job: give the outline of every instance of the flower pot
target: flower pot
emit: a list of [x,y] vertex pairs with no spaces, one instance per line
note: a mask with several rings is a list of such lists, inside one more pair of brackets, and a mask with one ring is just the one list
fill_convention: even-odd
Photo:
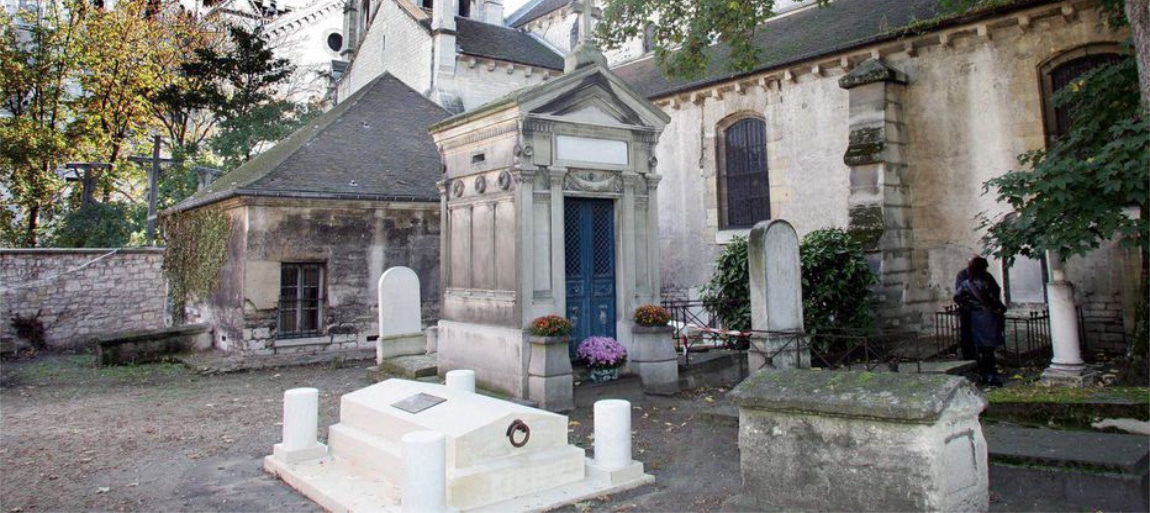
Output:
[[590,371],[589,379],[593,382],[599,383],[611,381],[618,379],[618,373],[619,367],[613,367],[609,368],[592,368]]
[[568,351],[569,337],[565,336],[546,337],[530,335],[528,339],[530,346],[530,356],[528,376],[528,397],[538,404],[540,408],[555,412],[571,411],[574,407],[573,394],[573,385],[574,379]]
[[678,373],[678,359],[674,348],[673,329],[668,326],[658,326],[652,327],[635,325],[632,329],[632,343],[634,354],[631,360],[633,369],[639,374],[645,394],[670,395],[679,392]]

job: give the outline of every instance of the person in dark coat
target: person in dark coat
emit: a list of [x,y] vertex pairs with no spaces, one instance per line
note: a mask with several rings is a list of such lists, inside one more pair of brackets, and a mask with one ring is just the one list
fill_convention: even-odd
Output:
[[[963,305],[959,304],[958,309],[960,336],[960,355],[963,360],[977,360],[977,349],[974,343],[973,336],[971,332],[971,311]],[[960,286],[968,277],[968,269],[965,267],[957,273],[953,290],[957,292]],[[972,259],[979,257],[975,254],[967,263],[968,268]]]
[[996,370],[995,350],[1005,344],[1004,331],[1004,317],[1006,308],[1001,299],[1001,291],[999,285],[988,272],[989,264],[983,257],[975,257],[969,262],[966,279],[957,286],[954,301],[962,308],[969,309],[971,335],[977,351],[979,373],[984,384],[994,386],[1002,386],[1002,381]]

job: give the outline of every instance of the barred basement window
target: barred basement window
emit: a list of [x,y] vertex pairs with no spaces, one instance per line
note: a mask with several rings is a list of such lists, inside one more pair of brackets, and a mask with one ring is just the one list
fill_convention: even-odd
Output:
[[281,286],[280,290],[277,338],[297,338],[321,335],[322,330],[321,320],[324,301],[324,264],[308,263],[282,263],[281,268]]
[[770,206],[765,129],[764,120],[749,117],[740,119],[721,131],[718,170],[718,200],[721,228],[749,228],[759,221],[770,219]]

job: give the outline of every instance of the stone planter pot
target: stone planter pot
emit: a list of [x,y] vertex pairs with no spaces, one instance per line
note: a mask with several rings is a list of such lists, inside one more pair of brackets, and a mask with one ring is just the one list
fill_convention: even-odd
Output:
[[630,360],[633,368],[639,375],[645,393],[657,395],[671,395],[679,392],[678,363],[670,326],[660,326],[650,327],[637,325],[632,328],[633,350]]
[[598,383],[613,381],[618,379],[619,367],[613,367],[611,368],[595,368],[591,369],[589,376],[590,381]]
[[530,357],[528,373],[528,398],[537,403],[540,408],[555,412],[566,412],[574,409],[573,393],[574,379],[568,350],[569,340],[568,336],[552,337],[533,336],[527,336],[530,347]]

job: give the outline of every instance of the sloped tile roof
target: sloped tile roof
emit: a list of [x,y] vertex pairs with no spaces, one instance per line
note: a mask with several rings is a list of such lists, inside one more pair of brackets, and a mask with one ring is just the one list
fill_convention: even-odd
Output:
[[529,23],[571,3],[571,0],[532,0],[522,6],[507,18],[510,25],[515,28],[520,28]]
[[177,211],[222,200],[234,196],[272,196],[411,201],[440,201],[435,185],[441,176],[441,161],[437,149],[427,131],[429,126],[450,116],[448,112],[389,74],[384,74],[353,95],[273,147],[220,178],[211,186],[172,208]]
[[457,37],[457,45],[460,53],[462,54],[558,70],[562,70],[564,66],[563,57],[529,34],[505,27],[485,23],[462,17],[456,17]]
[[[946,17],[937,0],[837,0],[824,7],[807,9],[769,21],[754,36],[755,45],[762,50],[760,64],[752,72],[767,70],[818,57],[833,55],[852,48],[900,37],[906,27],[917,21],[938,19],[938,24],[920,30],[931,30],[943,26],[1054,1],[1050,0],[1021,0],[1000,8],[987,10],[974,15]],[[656,98],[731,79],[748,73],[736,73],[729,70],[729,48],[725,45],[716,45],[710,49],[707,70],[698,78],[687,80],[666,78],[651,57],[612,68],[615,73],[648,98]]]

